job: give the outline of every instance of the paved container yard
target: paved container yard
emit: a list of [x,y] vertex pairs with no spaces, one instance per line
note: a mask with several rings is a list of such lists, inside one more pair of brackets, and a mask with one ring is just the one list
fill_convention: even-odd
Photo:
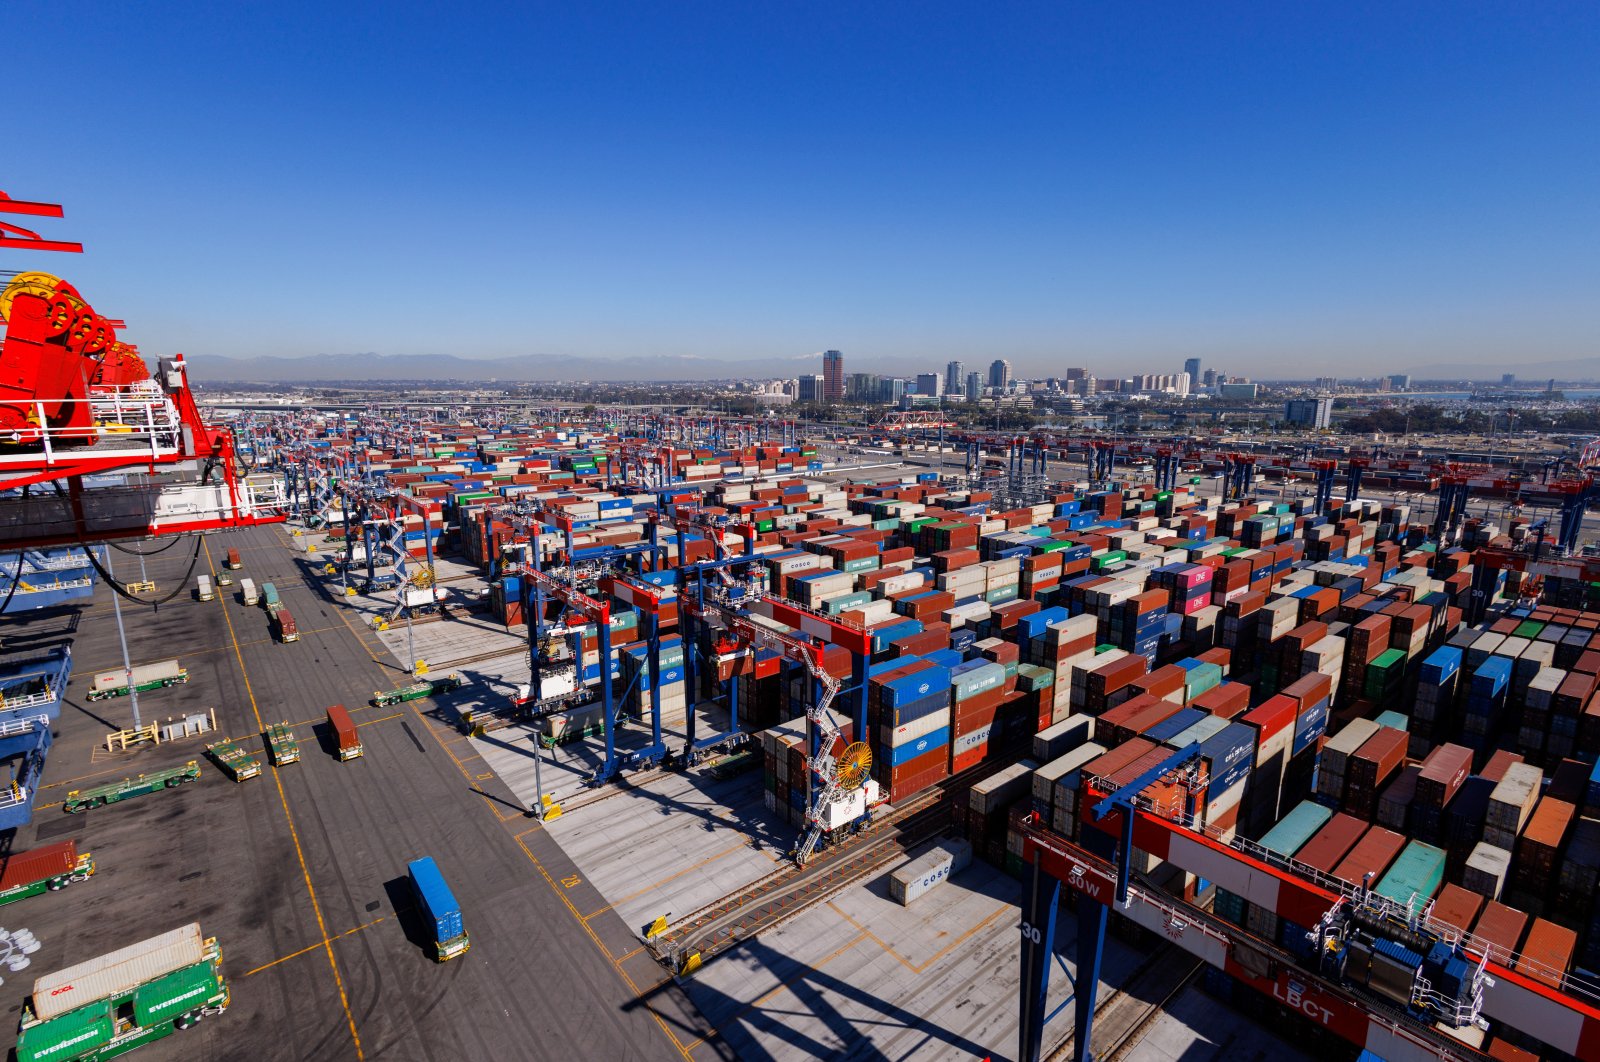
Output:
[[[144,722],[214,713],[216,733],[108,753],[104,735],[132,723],[128,700],[84,701],[92,676],[122,662],[109,593],[102,585],[90,604],[0,620],[6,652],[70,641],[76,664],[34,820],[11,840],[16,851],[71,837],[96,856],[100,872],[89,882],[9,908],[6,924],[31,928],[44,943],[32,968],[0,986],[0,1002],[16,1015],[34,977],[194,920],[221,941],[233,998],[228,1014],[141,1050],[141,1059],[532,1059],[584,1057],[734,1059],[1011,1057],[1017,1039],[1016,881],[978,863],[909,909],[887,898],[889,863],[717,958],[680,987],[643,946],[641,932],[659,914],[674,920],[771,875],[785,864],[795,829],[763,808],[758,774],[715,781],[699,774],[647,771],[597,793],[582,784],[604,757],[597,739],[544,751],[540,779],[566,810],[546,826],[529,818],[534,743],[526,726],[469,739],[458,730],[459,712],[507,695],[528,673],[523,637],[458,608],[446,619],[373,631],[382,600],[342,596],[322,568],[327,549],[273,527],[207,538],[193,572],[216,572],[228,547],[241,550],[244,577],[274,584],[301,627],[299,643],[277,644],[264,611],[241,604],[236,581],[209,603],[194,598],[188,543],[143,559],[160,598],[189,576],[181,593],[158,608],[122,603],[133,664],[175,657],[190,671],[190,683],[140,697]],[[1104,971],[1105,1024],[1133,1046],[1208,1043],[1200,1022],[1149,1015],[1150,960],[1139,949],[1114,941]],[[473,948],[442,966],[426,953],[404,864],[432,854],[462,903]],[[199,783],[69,817],[59,806],[67,791],[193,760],[203,767]],[[468,685],[439,699],[376,709],[372,692],[404,683],[408,649],[438,671],[460,671]],[[262,757],[263,776],[234,784],[204,755],[204,741],[228,735]],[[330,702],[349,708],[367,752],[360,760],[337,762],[322,714]],[[292,723],[304,757],[280,770],[267,765],[259,732],[278,720]],[[1073,1022],[1066,1012],[1049,1025],[1047,1042],[1068,1043]],[[477,581],[457,572],[445,582],[467,600]],[[639,747],[645,734],[638,726],[618,734],[618,747]],[[129,579],[139,560],[116,552],[118,576]],[[671,747],[682,742],[682,715],[666,720]],[[1070,967],[1071,921],[1064,918],[1060,944]],[[1051,998],[1066,999],[1068,980],[1056,977]]]

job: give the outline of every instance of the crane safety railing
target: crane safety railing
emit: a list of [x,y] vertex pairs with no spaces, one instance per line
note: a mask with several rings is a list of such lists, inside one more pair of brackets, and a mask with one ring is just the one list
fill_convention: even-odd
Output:
[[[51,682],[47,682],[44,690],[23,694],[11,695],[0,692],[0,712],[22,712],[56,703],[61,699],[61,691]],[[3,726],[0,726],[0,737],[6,736]]]
[[[175,403],[154,384],[126,392],[95,392],[88,398],[47,403],[43,401],[19,404],[17,408],[32,407],[33,426],[13,432],[10,441],[41,447],[46,468],[65,458],[94,454],[96,447],[118,450],[119,456],[130,453],[157,461],[182,456],[183,426]],[[86,426],[60,427],[50,425],[46,405],[87,405],[92,423]],[[30,449],[0,453],[0,466],[38,466],[41,454]]]
[[[1243,837],[1227,836],[1229,832],[1187,814],[1184,808],[1168,807],[1140,798],[1147,810],[1181,827],[1241,853],[1254,860],[1308,881],[1348,903],[1362,904],[1415,927],[1424,928],[1446,942],[1485,957],[1492,955],[1498,965],[1514,968],[1525,975],[1559,987],[1558,991],[1573,995],[1600,998],[1600,982],[1552,967],[1532,956],[1516,952],[1431,916],[1432,905],[1401,904],[1361,886],[1337,878]],[[1085,782],[1102,793],[1114,792],[1120,786],[1101,776],[1090,776]]]

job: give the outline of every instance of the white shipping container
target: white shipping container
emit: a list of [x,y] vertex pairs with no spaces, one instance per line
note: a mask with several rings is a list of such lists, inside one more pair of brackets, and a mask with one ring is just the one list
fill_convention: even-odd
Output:
[[1508,851],[1481,841],[1474,848],[1463,867],[1461,881],[1462,887],[1492,900],[1499,900],[1509,873],[1512,854]]
[[34,1014],[41,1020],[48,1020],[84,1005],[128,991],[141,984],[200,962],[205,958],[204,939],[198,923],[190,924],[39,978],[35,981],[32,996]]
[[881,742],[888,747],[895,747],[914,742],[950,724],[950,708],[942,708],[923,717],[893,728],[880,725],[879,732]]
[[[169,660],[156,663],[136,666],[131,669],[131,681],[135,686],[156,681],[179,681],[182,676],[182,669],[177,660]],[[129,683],[129,674],[123,670],[117,670],[97,674],[93,680],[93,690],[98,691],[123,687]]]
[[1511,766],[1491,793],[1485,816],[1486,823],[1508,833],[1519,834],[1538,800],[1543,778],[1542,769],[1530,764],[1518,763]]
[[909,861],[890,874],[889,889],[891,897],[901,904],[907,906],[970,864],[972,856],[971,844],[964,840],[943,837],[912,857]]

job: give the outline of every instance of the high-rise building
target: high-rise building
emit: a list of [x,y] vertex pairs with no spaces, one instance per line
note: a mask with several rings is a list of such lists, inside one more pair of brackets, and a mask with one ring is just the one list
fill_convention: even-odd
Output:
[[1184,371],[1188,374],[1191,387],[1199,387],[1201,379],[1201,370],[1202,360],[1197,357],[1191,357],[1184,362]]
[[981,398],[983,389],[983,375],[977,371],[967,372],[965,379],[965,397],[968,402],[976,402]]
[[823,400],[831,402],[843,400],[845,396],[844,360],[842,353],[836,350],[827,350],[823,357],[823,375],[824,381]]
[[1409,389],[1410,385],[1410,377],[1406,374],[1393,374],[1388,377],[1389,390],[1394,391],[1404,391]]
[[796,397],[799,402],[823,402],[825,391],[824,376],[816,374],[802,374],[798,379],[798,385]]
[[1206,369],[1203,374],[1202,381],[1204,387],[1215,387],[1219,382],[1219,373],[1214,369]]
[[916,376],[915,381],[916,394],[920,396],[928,396],[937,397],[942,394],[944,379],[939,373],[921,373]]
[[1507,373],[1502,375],[1501,380],[1501,384],[1504,386],[1509,386],[1515,384],[1516,380],[1516,377],[1514,373]]
[[1331,419],[1332,397],[1320,396],[1315,398],[1287,401],[1285,408],[1285,420],[1291,424],[1323,429],[1330,426]]
[[944,381],[944,392],[949,395],[958,395],[963,391],[964,379],[963,363],[959,361],[949,361],[946,366]]
[[1011,380],[1011,365],[1007,359],[996,359],[990,365],[988,382],[990,387],[1003,391],[1009,387]]
[[902,378],[882,377],[881,382],[882,388],[879,400],[891,404],[898,404],[907,391],[907,381]]

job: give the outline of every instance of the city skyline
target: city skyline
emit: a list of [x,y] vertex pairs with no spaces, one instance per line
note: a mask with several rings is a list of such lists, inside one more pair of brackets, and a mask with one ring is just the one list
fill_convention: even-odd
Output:
[[[1466,18],[1451,4],[1391,10],[1121,10],[829,7],[792,13],[732,9],[620,14],[551,10],[470,12],[444,21],[404,3],[378,23],[293,1],[163,20],[112,6],[74,30],[75,76],[57,78],[50,49],[18,47],[7,61],[17,82],[51,84],[53,113],[96,151],[64,161],[45,151],[14,152],[0,187],[13,197],[63,203],[67,217],[37,223],[48,237],[83,241],[85,256],[8,255],[5,267],[62,273],[148,352],[239,357],[436,353],[480,358],[541,354],[573,361],[789,359],[817,342],[886,359],[1009,360],[1020,377],[1085,363],[1099,372],[1163,370],[1191,355],[1257,377],[1287,364],[1335,359],[1349,373],[1568,361],[1599,356],[1600,221],[1588,185],[1600,148],[1574,131],[1600,126],[1600,12],[1588,5],[1487,5]],[[51,40],[52,15],[24,9],[7,16],[13,41]]]

